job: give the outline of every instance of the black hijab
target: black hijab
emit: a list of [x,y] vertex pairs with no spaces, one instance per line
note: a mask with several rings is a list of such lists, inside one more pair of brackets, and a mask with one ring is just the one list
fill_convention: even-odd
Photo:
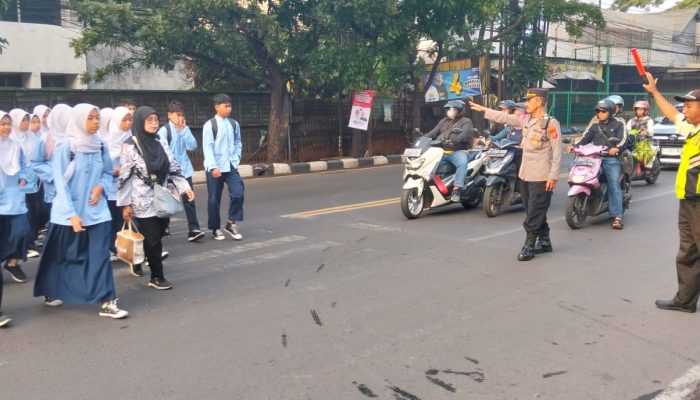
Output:
[[137,109],[133,116],[134,121],[132,129],[133,134],[139,144],[149,175],[156,175],[158,184],[164,185],[170,168],[169,160],[161,143],[159,135],[156,133],[150,134],[145,131],[145,120],[152,115],[157,115],[156,111],[152,108],[147,106],[142,106]]

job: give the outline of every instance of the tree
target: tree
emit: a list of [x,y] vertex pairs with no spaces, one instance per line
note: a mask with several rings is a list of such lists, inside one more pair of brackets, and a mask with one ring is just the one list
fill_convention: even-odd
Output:
[[319,39],[323,25],[317,22],[324,17],[316,12],[319,0],[277,0],[255,1],[223,0],[145,0],[123,1],[71,0],[70,5],[85,28],[81,36],[72,43],[77,54],[83,54],[102,46],[123,51],[126,56],[97,70],[94,75],[84,75],[82,79],[98,81],[111,74],[118,74],[137,64],[171,71],[179,60],[192,66],[195,83],[211,88],[222,82],[230,82],[232,78],[244,79],[269,89],[271,97],[268,131],[267,159],[272,163],[284,159],[284,143],[289,125],[288,83],[300,74]]
[[[612,4],[611,9],[622,11],[627,11],[632,8],[648,9],[653,6],[661,6],[666,0],[615,0]],[[675,9],[700,8],[700,0],[676,0],[676,2],[672,8]]]

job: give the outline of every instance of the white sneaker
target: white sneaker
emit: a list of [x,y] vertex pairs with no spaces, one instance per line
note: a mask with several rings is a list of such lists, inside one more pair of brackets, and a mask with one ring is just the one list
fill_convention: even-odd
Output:
[[41,254],[38,251],[30,249],[27,253],[27,258],[35,258],[39,256]]
[[101,310],[98,315],[115,319],[120,319],[124,318],[128,316],[128,311],[118,308],[117,303],[117,299],[102,303]]
[[12,319],[4,315],[0,314],[0,327],[4,327],[8,325],[12,320]]
[[212,232],[214,240],[220,241],[225,239],[225,237],[223,233],[220,229],[217,229]]
[[234,240],[242,240],[243,238],[242,233],[241,235],[236,224],[231,222],[227,222],[224,231],[230,235]]
[[44,296],[44,303],[46,306],[53,307],[58,307],[62,305],[63,305],[63,301],[59,299],[54,299]]

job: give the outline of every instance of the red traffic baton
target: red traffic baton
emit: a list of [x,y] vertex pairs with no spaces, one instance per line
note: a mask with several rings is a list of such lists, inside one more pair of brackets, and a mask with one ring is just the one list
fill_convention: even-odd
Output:
[[646,70],[644,65],[640,57],[637,49],[633,47],[630,51],[634,60],[639,75],[644,79],[645,79],[646,75]]

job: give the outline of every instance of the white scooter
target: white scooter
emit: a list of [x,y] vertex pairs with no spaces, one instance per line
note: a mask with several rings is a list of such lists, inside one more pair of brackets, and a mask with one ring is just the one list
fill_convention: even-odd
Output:
[[[401,203],[401,209],[406,219],[415,219],[420,217],[424,211],[452,204],[451,195],[455,179],[455,168],[451,163],[438,168],[444,152],[441,141],[433,140],[425,136],[420,136],[414,143],[413,147],[405,149],[404,154],[407,158],[403,177],[404,181]],[[486,179],[483,175],[483,168],[488,159],[485,155],[486,148],[480,146],[469,150],[473,159],[468,165],[467,177],[468,183],[462,190],[459,203],[465,208],[469,209],[477,207],[482,200]]]

